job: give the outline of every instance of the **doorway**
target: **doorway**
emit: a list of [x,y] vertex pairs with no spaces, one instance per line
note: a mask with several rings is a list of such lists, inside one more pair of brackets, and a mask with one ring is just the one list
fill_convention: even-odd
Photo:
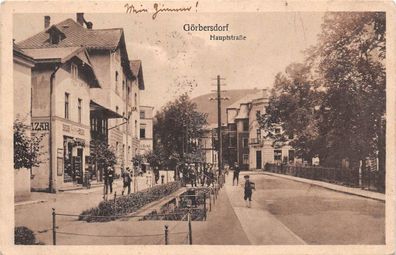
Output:
[[256,169],[261,169],[262,165],[262,158],[261,151],[256,151]]

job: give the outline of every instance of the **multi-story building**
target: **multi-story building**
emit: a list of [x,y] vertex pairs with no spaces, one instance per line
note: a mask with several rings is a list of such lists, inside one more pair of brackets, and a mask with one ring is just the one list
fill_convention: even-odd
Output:
[[81,182],[85,171],[94,168],[92,172],[96,179],[101,180],[103,173],[89,157],[94,145],[93,141],[101,141],[109,144],[114,150],[117,157],[116,174],[119,174],[122,167],[131,166],[131,161],[133,154],[138,152],[139,144],[138,128],[139,124],[139,91],[144,89],[142,71],[134,75],[127,53],[124,35],[122,28],[103,29],[93,29],[93,24],[86,21],[82,13],[77,13],[76,21],[68,19],[50,27],[50,16],[44,16],[44,31],[37,34],[19,43],[19,47],[33,56],[37,63],[33,69],[32,80],[32,123],[37,122],[41,128],[38,132],[47,132],[49,137],[43,140],[44,150],[49,150],[48,160],[41,164],[39,168],[34,170],[32,184],[33,188],[56,190],[70,182]]
[[[228,156],[225,160],[229,162],[237,162],[243,170],[252,169],[262,169],[266,163],[278,163],[282,162],[295,163],[294,149],[287,143],[276,143],[266,135],[269,131],[261,128],[257,120],[257,116],[265,112],[269,101],[266,90],[262,90],[261,92],[247,95],[227,108],[226,111],[227,112]],[[282,135],[283,131],[280,126],[270,131]]]
[[146,153],[153,150],[153,111],[154,107],[150,106],[140,106],[140,133],[139,131],[140,139],[140,154],[144,155]]
[[227,124],[228,156],[227,160],[231,166],[236,162],[237,162],[241,168],[245,170],[249,169],[249,131],[250,129],[249,124],[249,120],[250,104],[253,99],[261,98],[261,93],[255,93],[247,95],[231,105],[226,109],[227,119]]
[[200,137],[199,144],[201,149],[203,153],[203,161],[206,163],[210,163],[216,165],[217,165],[218,159],[218,153],[216,149],[215,142],[215,138],[217,134],[216,130],[217,126],[216,124],[211,124],[204,127],[202,136]]

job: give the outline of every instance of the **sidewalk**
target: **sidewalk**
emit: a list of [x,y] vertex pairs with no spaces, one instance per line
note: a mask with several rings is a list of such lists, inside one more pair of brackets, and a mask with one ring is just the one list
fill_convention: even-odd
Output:
[[386,198],[385,194],[381,193],[364,190],[359,188],[355,188],[343,186],[326,182],[307,179],[293,176],[274,173],[268,172],[262,172],[264,171],[256,172],[256,171],[251,173],[256,174],[261,174],[273,176],[287,179],[299,182],[301,182],[313,185],[318,186],[335,191],[336,191],[348,194],[359,196],[376,200],[385,202]]
[[232,174],[230,174],[227,179],[225,190],[231,202],[232,207],[241,225],[249,240],[250,244],[255,245],[301,245],[306,244],[302,239],[295,234],[274,216],[269,212],[260,208],[256,201],[251,201],[251,208],[247,208],[243,199],[244,193],[243,187],[244,183],[244,180],[240,178],[238,186],[232,186]]

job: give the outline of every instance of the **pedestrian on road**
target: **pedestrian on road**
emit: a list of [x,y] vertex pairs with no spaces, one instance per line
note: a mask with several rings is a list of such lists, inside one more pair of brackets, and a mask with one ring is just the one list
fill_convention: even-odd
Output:
[[249,180],[249,175],[245,175],[244,177],[245,181],[244,194],[244,199],[248,208],[252,207],[251,206],[252,192],[253,188],[255,191],[255,184]]
[[105,184],[106,188],[105,193],[108,194],[108,190],[110,187],[110,194],[112,193],[113,189],[112,187],[114,175],[114,171],[112,167],[110,165],[107,169],[107,172],[105,178]]
[[132,179],[130,174],[130,170],[128,166],[125,172],[124,170],[123,177],[123,186],[122,195],[124,195],[125,189],[128,188],[127,192],[129,193],[127,194],[130,194],[131,188],[131,183]]
[[236,161],[234,164],[233,179],[233,187],[234,185],[235,179],[236,181],[236,185],[238,186],[239,181],[239,177],[240,169],[239,165]]

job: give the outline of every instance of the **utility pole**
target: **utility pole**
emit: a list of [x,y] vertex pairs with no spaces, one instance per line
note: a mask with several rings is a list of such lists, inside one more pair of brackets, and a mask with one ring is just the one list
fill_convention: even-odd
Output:
[[220,75],[217,75],[217,85],[216,83],[217,88],[216,93],[217,91],[217,97],[215,98],[210,98],[210,100],[217,100],[217,104],[218,122],[218,128],[217,132],[218,140],[218,163],[219,175],[221,174],[222,168],[222,134],[221,130],[222,126],[221,119],[221,101],[224,100],[229,100],[229,98],[227,97],[221,97],[221,86],[223,86],[226,84],[221,84],[221,80],[224,80],[224,78],[221,78]]
[[218,75],[217,78],[217,102],[218,120],[218,155],[218,164],[219,174],[221,173],[222,167],[222,143],[221,126],[222,128],[221,119],[221,99],[220,80],[220,75]]

